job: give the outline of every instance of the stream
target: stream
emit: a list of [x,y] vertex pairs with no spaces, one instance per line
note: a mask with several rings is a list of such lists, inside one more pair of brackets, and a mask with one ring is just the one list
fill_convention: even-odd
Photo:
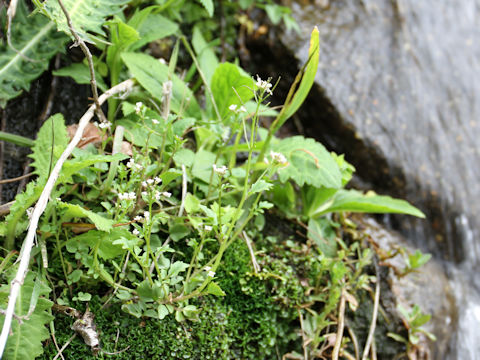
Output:
[[415,0],[332,0],[328,1],[303,1],[291,4],[294,17],[300,25],[301,33],[287,32],[280,37],[283,44],[302,64],[308,59],[308,41],[313,27],[317,25],[320,35],[320,64],[316,79],[317,86],[302,117],[304,126],[331,149],[346,154],[346,159],[355,165],[359,175],[358,184],[382,193],[405,198],[427,213],[427,221],[397,216],[386,216],[382,219],[385,224],[401,232],[412,245],[432,253],[448,276],[456,306],[455,314],[444,314],[444,323],[451,335],[446,353],[437,353],[434,359],[480,360],[480,279],[476,276],[480,266],[480,121],[480,0],[419,1]]

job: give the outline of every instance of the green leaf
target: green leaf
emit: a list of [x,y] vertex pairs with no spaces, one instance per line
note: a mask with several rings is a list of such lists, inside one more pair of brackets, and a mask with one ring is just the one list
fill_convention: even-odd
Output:
[[172,224],[169,228],[169,233],[172,240],[177,241],[185,237],[190,234],[190,229],[186,226],[185,225],[180,223]]
[[294,180],[300,187],[306,184],[312,185],[316,187],[340,188],[342,177],[337,164],[325,147],[313,139],[300,136],[294,136],[282,140],[273,146],[273,151],[282,153],[288,159],[288,165],[278,169],[279,178],[281,182],[285,182],[290,179]]
[[180,272],[184,272],[189,266],[190,265],[181,261],[175,261],[170,267],[168,271],[168,276],[171,277],[177,276]]
[[87,246],[92,249],[97,248],[99,256],[105,260],[112,259],[123,254],[125,249],[138,245],[139,239],[134,236],[126,229],[115,228],[109,233],[96,230],[91,230],[68,240],[66,244],[67,250],[70,252],[75,253],[80,245]]
[[337,250],[336,235],[328,219],[320,218],[322,219],[310,219],[308,223],[308,230],[307,234],[308,238],[313,240],[319,249],[325,256],[332,257],[336,256]]
[[[146,44],[156,40],[161,39],[174,34],[179,30],[179,26],[165,17],[159,14],[149,14],[140,25],[136,28],[141,38],[133,44],[130,48],[132,51],[138,49]],[[133,26],[131,21],[129,21],[128,24]]]
[[184,204],[186,212],[189,214],[195,213],[196,212],[200,210],[200,200],[196,197],[188,193],[186,196]]
[[212,0],[198,0],[206,10],[209,16],[212,17],[214,12],[214,5]]
[[[295,82],[301,77],[300,85],[291,99],[285,105],[276,121],[276,129],[280,128],[285,122],[289,118],[295,113],[304,101],[308,94],[314,82],[318,67],[319,61],[319,33],[317,27],[315,27],[311,34],[309,53],[309,57],[305,67],[301,69],[295,80]],[[294,83],[290,92],[294,91],[295,83]]]
[[266,180],[259,179],[254,183],[248,193],[249,195],[266,191],[270,190],[273,186],[274,185],[265,181]]
[[250,77],[242,75],[239,69],[236,65],[226,62],[217,67],[212,77],[211,84],[211,89],[222,119],[223,118],[230,113],[229,106],[233,104],[240,105],[253,98],[253,81]]
[[117,161],[121,161],[129,157],[124,154],[118,153],[114,155],[98,155],[87,153],[82,154],[82,155],[70,160],[68,160],[64,163],[60,177],[60,181],[66,182],[71,180],[71,176],[79,172],[80,170],[95,164]]
[[178,114],[183,108],[187,116],[198,117],[201,110],[192,92],[180,78],[173,74],[169,74],[168,66],[162,63],[156,59],[148,55],[139,53],[123,53],[121,56],[123,60],[132,74],[147,91],[158,100],[161,101],[163,95],[162,86],[170,77],[173,84],[173,95],[171,101],[171,110]]
[[69,219],[74,218],[83,218],[85,217],[91,220],[97,228],[98,230],[106,232],[111,232],[114,222],[113,220],[105,218],[104,217],[84,208],[79,205],[73,204],[68,203],[58,202],[58,206],[67,210],[63,218]]
[[211,294],[217,296],[225,296],[226,294],[220,287],[218,284],[212,281],[208,284],[208,285],[207,289],[205,293],[207,294]]
[[7,101],[19,95],[24,90],[28,91],[30,87],[30,83],[41,75],[48,67],[50,59],[58,52],[64,52],[66,43],[68,39],[64,34],[56,32],[54,24],[40,14],[36,13],[29,14],[25,2],[21,0],[18,3],[16,15],[12,23],[11,30],[11,42],[16,51],[7,45],[5,35],[0,41],[0,108],[4,108]]
[[194,164],[195,154],[192,150],[186,148],[182,148],[175,153],[173,157],[174,160],[177,165],[186,165],[184,166],[189,167]]
[[195,26],[193,30],[192,37],[192,44],[196,54],[198,62],[208,84],[211,84],[211,80],[216,69],[217,69],[219,62],[215,53],[214,47],[211,44],[207,43],[202,34],[201,26]]
[[[103,29],[105,18],[121,12],[124,4],[128,4],[129,0],[62,0],[72,22],[73,27],[80,38],[87,42],[94,42],[95,37],[88,33],[98,34],[102,36],[106,35]],[[62,31],[68,35],[74,40],[67,23],[66,18],[59,5],[57,0],[47,0],[42,3],[36,4],[40,11],[55,22],[59,31]]]
[[[46,179],[49,174],[49,170],[54,167],[58,159],[68,145],[69,138],[62,114],[55,114],[45,121],[38,133],[33,148],[32,147],[33,152],[30,156],[33,160],[32,166],[35,170],[34,173],[38,175],[40,179]],[[53,127],[53,135],[52,132],[52,125]]]
[[422,266],[427,263],[430,259],[431,258],[431,254],[423,254],[420,250],[416,250],[414,254],[410,254],[408,257],[408,266],[412,269],[416,269]]
[[[91,76],[90,78],[90,73],[89,69],[87,65],[83,63],[74,63],[69,66],[53,71],[52,74],[56,76],[69,77],[74,79],[76,83],[81,84],[90,84]],[[105,92],[108,88],[104,81],[102,77],[96,71],[95,76],[98,88]]]
[[20,193],[15,197],[15,201],[10,208],[10,213],[5,217],[7,239],[4,246],[8,249],[12,249],[14,244],[14,240],[18,233],[25,230],[28,224],[27,221],[22,228],[18,228],[18,225],[22,217],[26,218],[26,210],[36,202],[40,196],[46,180],[36,180],[28,183],[24,192]]
[[[206,183],[209,183],[213,169],[212,167],[216,160],[216,156],[214,153],[204,150],[199,150],[195,156],[195,161],[193,165],[192,172],[193,176],[200,179]],[[217,184],[218,180],[217,177],[213,176],[213,182]]]
[[369,213],[395,213],[406,214],[424,218],[425,216],[421,211],[404,200],[396,199],[386,196],[377,195],[372,192],[365,194],[359,191],[353,190],[339,190],[334,196],[329,206],[319,212],[315,212],[315,216],[319,216],[326,213],[340,211],[345,211]]
[[[4,354],[2,359],[9,360],[27,360],[34,359],[43,353],[43,341],[49,338],[50,334],[45,325],[49,323],[54,318],[47,311],[54,305],[50,300],[46,299],[51,290],[43,281],[35,282],[35,274],[30,271],[27,275],[23,284],[20,288],[20,292],[15,307],[15,315],[23,319],[21,323],[14,318],[11,327],[11,334],[8,338]],[[2,300],[2,308],[6,309],[6,303],[10,289],[10,285],[3,285],[0,289],[0,296]],[[3,325],[4,316],[1,316],[0,324]],[[32,306],[35,302],[36,304],[32,313]]]

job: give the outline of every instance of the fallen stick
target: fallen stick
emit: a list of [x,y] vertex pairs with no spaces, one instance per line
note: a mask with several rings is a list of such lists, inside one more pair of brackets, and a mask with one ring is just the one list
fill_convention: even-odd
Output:
[[[81,139],[85,128],[94,115],[97,106],[93,103],[82,117],[79,122],[77,130],[74,136],[63,153],[62,153],[50,175],[37,203],[33,211],[27,234],[24,241],[20,258],[20,262],[17,273],[11,284],[9,299],[2,331],[0,335],[0,359],[3,355],[9,333],[16,302],[21,286],[27,274],[31,251],[34,243],[34,239],[38,225],[39,219],[46,207],[51,193],[58,178],[63,165]],[[113,87],[100,96],[99,101],[100,105],[110,97],[118,93],[127,92],[133,87],[134,81],[129,79]]]

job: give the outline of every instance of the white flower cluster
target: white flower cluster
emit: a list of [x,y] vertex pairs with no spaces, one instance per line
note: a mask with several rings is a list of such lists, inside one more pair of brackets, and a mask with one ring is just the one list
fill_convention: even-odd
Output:
[[118,196],[119,200],[135,200],[136,198],[136,194],[133,192],[127,192],[123,193],[119,193]]
[[99,123],[97,122],[92,123],[98,128],[103,129],[110,129],[112,125],[112,123],[108,121],[103,121]]
[[134,159],[132,158],[131,157],[126,166],[129,168],[130,168],[135,171],[139,171],[143,169],[143,166],[139,164],[135,163]]
[[137,102],[135,106],[135,111],[138,116],[141,112],[143,107],[143,103],[141,102]]
[[206,272],[207,270],[207,276],[212,277],[212,279],[215,275],[215,272],[211,271],[211,267],[210,266],[206,266],[204,269]]
[[138,229],[134,229],[132,232],[132,234],[136,236],[140,235],[140,231]]
[[141,194],[145,197],[148,197],[150,191],[152,191],[154,196],[155,200],[160,201],[161,197],[170,198],[172,194],[171,193],[166,191],[162,192],[155,189],[154,187],[162,182],[162,178],[156,177],[155,178],[142,181],[142,187],[147,188],[145,189],[149,191],[143,191]]
[[158,125],[159,124],[159,120],[155,119],[152,119],[152,123],[155,125]]
[[[271,158],[273,163],[276,163],[282,165],[287,165],[288,163],[288,161],[285,156],[281,153],[280,153],[272,151],[270,152],[270,156]],[[268,163],[268,159],[265,159],[265,162]]]
[[247,111],[247,109],[243,105],[241,106],[237,109],[238,106],[235,104],[233,104],[229,106],[229,110],[237,114],[240,113],[246,113]]
[[208,232],[212,231],[213,227],[212,229],[212,226],[206,225],[205,224],[204,229],[207,233]]
[[144,188],[148,188],[150,186],[157,185],[161,183],[162,181],[162,179],[157,176],[158,177],[156,177],[152,179],[148,179],[144,181],[141,183]]
[[267,80],[267,81],[262,80],[257,74],[257,80],[255,85],[259,88],[271,95],[273,94],[271,88],[272,88],[272,84]]
[[226,166],[217,167],[216,163],[211,166],[213,167],[213,171],[218,174],[222,176],[224,176],[226,173],[228,169]]

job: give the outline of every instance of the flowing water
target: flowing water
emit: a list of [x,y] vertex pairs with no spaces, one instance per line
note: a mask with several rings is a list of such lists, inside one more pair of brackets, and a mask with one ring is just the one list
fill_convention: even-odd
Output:
[[[316,80],[319,87],[316,94],[329,104],[328,110],[317,110],[316,116],[309,120],[313,127],[322,131],[321,138],[332,148],[343,153],[354,163],[361,177],[378,191],[404,197],[426,212],[428,221],[395,217],[386,219],[396,226],[416,245],[443,259],[456,298],[458,313],[456,324],[451,324],[452,331],[456,331],[445,359],[480,359],[480,279],[476,276],[480,265],[480,0],[342,0],[318,1],[292,3],[293,13],[301,28],[301,34],[284,34],[281,41],[303,63],[307,60],[309,32],[317,25],[320,33],[320,65]],[[353,143],[362,143],[368,151],[358,152]],[[336,134],[324,134],[327,128],[336,129]],[[350,133],[350,140],[341,134]]]

